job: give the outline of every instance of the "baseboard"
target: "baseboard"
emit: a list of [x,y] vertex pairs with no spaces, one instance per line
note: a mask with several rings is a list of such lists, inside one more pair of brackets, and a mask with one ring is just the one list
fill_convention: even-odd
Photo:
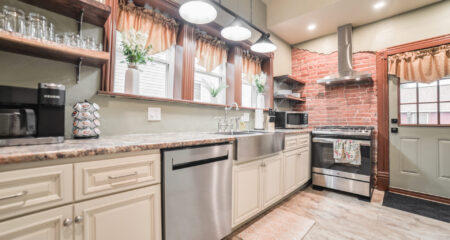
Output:
[[405,195],[417,198],[422,198],[420,199],[428,200],[441,203],[448,204],[450,205],[450,198],[448,198],[437,196],[421,193],[416,192],[412,191],[389,187],[389,192]]
[[384,191],[388,190],[389,186],[389,172],[383,172],[379,171],[377,174],[377,178],[376,189],[383,191]]

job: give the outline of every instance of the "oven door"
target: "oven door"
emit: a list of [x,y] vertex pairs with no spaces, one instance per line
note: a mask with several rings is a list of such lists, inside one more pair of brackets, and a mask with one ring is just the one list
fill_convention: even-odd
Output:
[[351,179],[355,179],[363,181],[370,181],[371,171],[371,141],[367,140],[358,140],[360,145],[361,157],[361,165],[355,165],[343,163],[336,163],[334,157],[333,150],[334,142],[338,139],[334,138],[329,138],[313,137],[312,142],[312,160],[313,172],[323,174],[337,176]]

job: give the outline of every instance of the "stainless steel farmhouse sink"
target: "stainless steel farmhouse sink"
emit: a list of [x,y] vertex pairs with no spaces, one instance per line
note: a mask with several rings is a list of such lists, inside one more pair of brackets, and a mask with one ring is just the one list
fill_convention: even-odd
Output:
[[255,159],[265,156],[277,153],[284,150],[285,143],[284,138],[285,134],[280,132],[251,131],[246,131],[242,132],[235,132],[217,133],[215,134],[231,135],[236,136],[236,140],[234,146],[234,160],[241,162],[249,161]]

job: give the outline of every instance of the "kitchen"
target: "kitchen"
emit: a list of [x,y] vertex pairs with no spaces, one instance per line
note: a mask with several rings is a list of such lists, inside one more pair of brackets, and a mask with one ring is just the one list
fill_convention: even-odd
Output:
[[450,1],[426,0],[411,1],[347,0],[316,1],[268,0],[178,1],[156,0],[56,0],[38,1],[1,0],[0,33],[0,239],[371,239],[450,239],[450,147],[450,107],[449,25]]

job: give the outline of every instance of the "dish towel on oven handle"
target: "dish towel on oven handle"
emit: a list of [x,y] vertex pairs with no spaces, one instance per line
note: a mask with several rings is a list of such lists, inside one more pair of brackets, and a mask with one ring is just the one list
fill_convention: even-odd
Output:
[[333,142],[333,152],[335,163],[345,163],[355,165],[361,165],[361,157],[360,146],[359,142],[352,140],[346,140],[338,139]]
[[361,165],[361,157],[360,144],[358,141],[350,140],[346,140],[346,142],[344,145],[344,149],[345,157],[348,163],[354,165]]

